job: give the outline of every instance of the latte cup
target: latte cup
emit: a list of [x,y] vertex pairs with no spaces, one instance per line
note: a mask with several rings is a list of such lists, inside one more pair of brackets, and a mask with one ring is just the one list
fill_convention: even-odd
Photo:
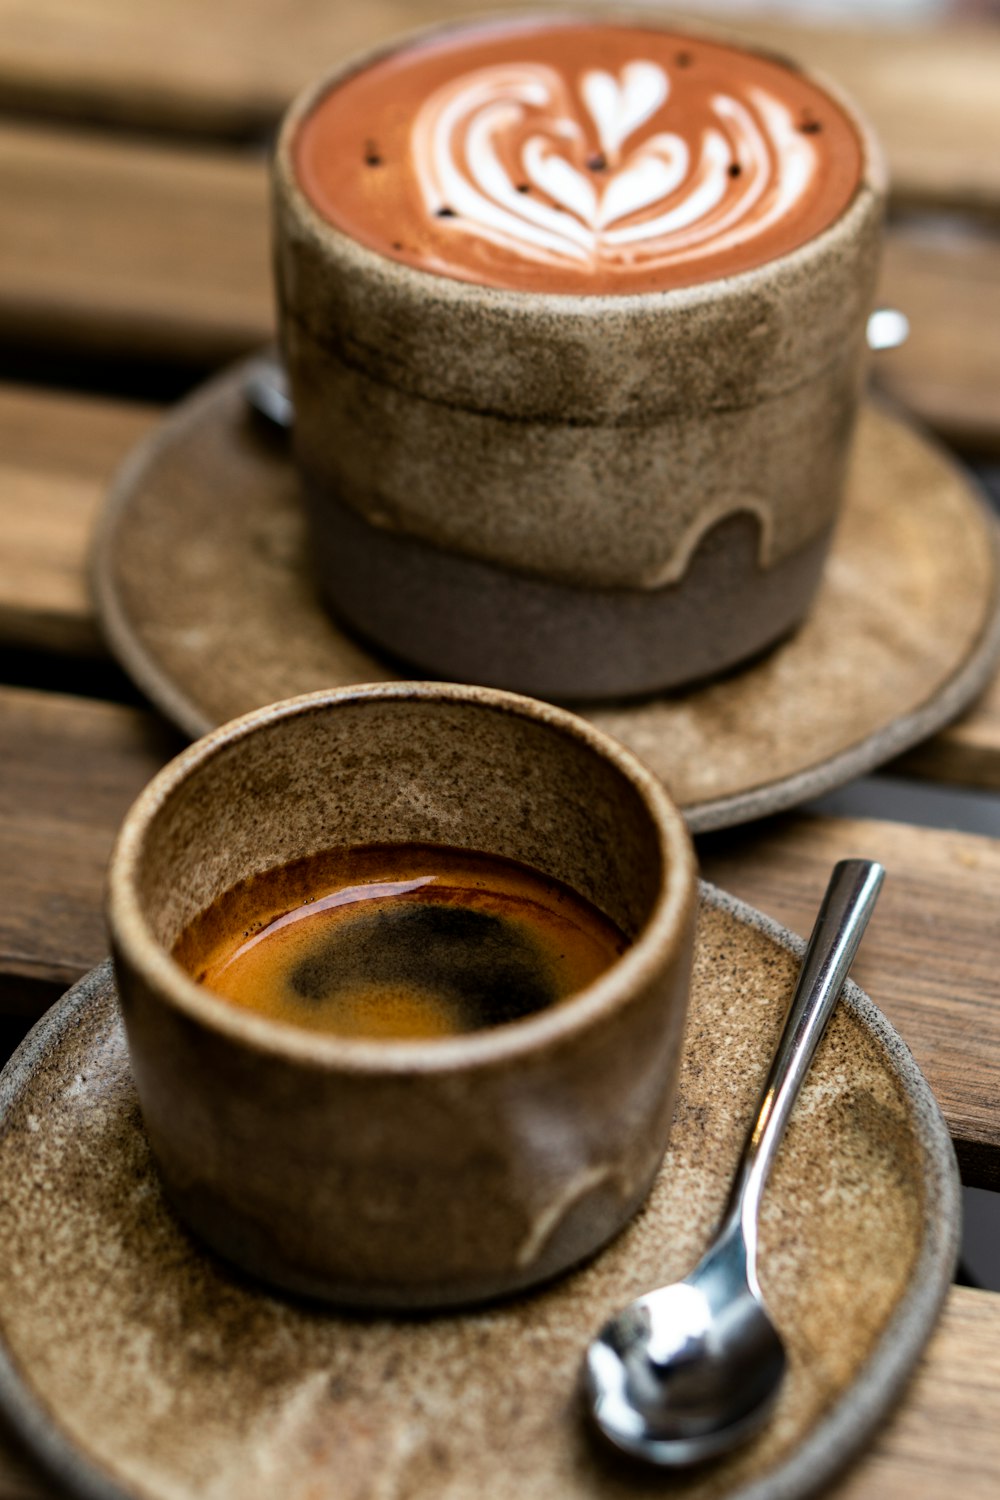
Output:
[[273,175],[275,258],[281,337],[295,409],[295,441],[320,585],[333,610],[376,646],[435,673],[565,699],[596,699],[670,688],[736,665],[791,631],[809,609],[835,525],[859,394],[879,255],[886,178],[871,131],[835,87],[772,55],[639,19],[519,15],[428,31],[343,65],[293,103],[280,134]]
[[[696,895],[695,859],[683,820],[658,781],[618,744],[568,712],[490,689],[404,683],[318,693],[268,707],[222,727],[181,754],[150,783],[126,817],[110,864],[108,914],[122,1013],[145,1127],[169,1197],[184,1221],[223,1257],[280,1288],[345,1304],[379,1308],[420,1308],[472,1303],[531,1286],[594,1254],[644,1201],[667,1145],[685,1020]],[[420,1040],[323,1034],[260,1014],[205,989],[172,957],[179,935],[222,894],[252,876],[324,849],[412,842],[472,850],[521,862],[568,886],[618,926],[629,946],[595,981],[554,1005],[492,1028]]]

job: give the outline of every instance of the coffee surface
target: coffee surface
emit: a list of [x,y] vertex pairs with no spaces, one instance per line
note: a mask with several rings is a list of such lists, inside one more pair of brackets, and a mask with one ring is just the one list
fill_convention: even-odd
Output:
[[209,990],[258,1013],[313,1030],[367,1038],[432,1038],[501,1025],[559,1003],[595,980],[628,946],[626,938],[608,918],[570,888],[527,866],[491,855],[439,846],[407,844],[329,850],[255,876],[222,895],[184,930],[173,949],[173,957]]
[[497,287],[556,293],[632,293],[687,285],[736,273],[797,248],[838,219],[856,191],[864,164],[855,125],[831,97],[788,65],[720,43],[652,28],[548,19],[454,29],[390,53],[330,90],[301,124],[293,144],[294,171],[307,197],[322,216],[369,248],[424,271]]

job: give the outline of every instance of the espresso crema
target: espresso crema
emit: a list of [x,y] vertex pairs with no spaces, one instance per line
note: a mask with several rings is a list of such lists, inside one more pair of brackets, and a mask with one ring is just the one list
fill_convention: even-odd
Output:
[[296,175],[308,199],[323,217],[370,249],[424,271],[502,288],[559,293],[639,292],[687,285],[737,273],[793,250],[832,225],[851,201],[863,172],[863,151],[857,130],[838,102],[792,67],[731,46],[652,28],[548,19],[542,22],[492,24],[443,33],[393,52],[334,86],[300,124],[293,148]]

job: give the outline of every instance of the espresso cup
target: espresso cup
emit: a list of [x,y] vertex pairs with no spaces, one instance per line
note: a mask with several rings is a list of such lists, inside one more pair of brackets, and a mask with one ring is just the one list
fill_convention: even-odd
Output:
[[[126,816],[110,865],[108,914],[121,1006],[144,1123],[169,1196],[187,1225],[223,1256],[278,1287],[354,1306],[412,1308],[467,1304],[531,1286],[595,1253],[634,1213],[652,1183],[666,1149],[685,1018],[696,892],[695,862],[683,820],[655,777],[613,740],[565,711],[489,689],[405,683],[317,693],[266,708],[224,726],[182,753],[151,782]],[[267,870],[332,847],[411,842],[517,860],[582,896],[625,934],[629,946],[595,981],[559,1003],[514,1021],[462,1035],[408,1040],[318,1034],[242,1007],[200,985],[172,956],[179,937],[221,894]]]
[[788,633],[804,616],[820,577],[840,503],[879,259],[885,177],[872,133],[837,89],[769,53],[673,28],[647,12],[638,17],[515,15],[424,32],[343,65],[295,101],[282,128],[274,168],[275,258],[281,337],[295,409],[295,439],[320,584],[333,610],[376,645],[438,674],[567,699],[593,699],[670,688],[738,664]]

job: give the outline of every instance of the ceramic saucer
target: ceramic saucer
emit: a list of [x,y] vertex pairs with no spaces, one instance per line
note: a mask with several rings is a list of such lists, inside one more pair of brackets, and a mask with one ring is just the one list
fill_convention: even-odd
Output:
[[950,1140],[932,1095],[903,1043],[867,997],[850,983],[807,1081],[765,1199],[762,1230],[763,1287],[790,1351],[790,1371],[771,1425],[739,1454],[681,1477],[638,1470],[600,1450],[581,1418],[577,1383],[584,1344],[613,1309],[689,1268],[712,1231],[792,986],[802,943],[743,904],[704,886],[687,1038],[671,1149],[647,1205],[599,1258],[534,1295],[466,1314],[427,1318],[352,1318],[274,1296],[233,1273],[188,1238],[164,1203],[144,1136],[108,964],[93,972],[40,1021],[0,1077],[0,1405],[52,1475],[87,1500],[231,1500],[362,1500],[482,1500],[661,1500],[665,1492],[688,1499],[791,1500],[820,1486],[862,1447],[898,1395],[928,1336],[954,1269],[958,1225],[958,1181]]
[[[665,780],[697,832],[780,811],[879,765],[944,725],[984,688],[1000,655],[997,525],[983,497],[944,454],[897,417],[870,405],[860,419],[846,506],[818,599],[802,629],[766,657],[724,679],[687,691],[582,712],[638,753]],[[98,611],[111,649],[154,703],[192,737],[265,703],[314,689],[397,678],[401,669],[366,650],[325,612],[313,581],[288,445],[248,412],[243,387],[259,362],[248,361],[223,374],[190,398],[132,454],[117,478],[98,529],[93,570]]]

